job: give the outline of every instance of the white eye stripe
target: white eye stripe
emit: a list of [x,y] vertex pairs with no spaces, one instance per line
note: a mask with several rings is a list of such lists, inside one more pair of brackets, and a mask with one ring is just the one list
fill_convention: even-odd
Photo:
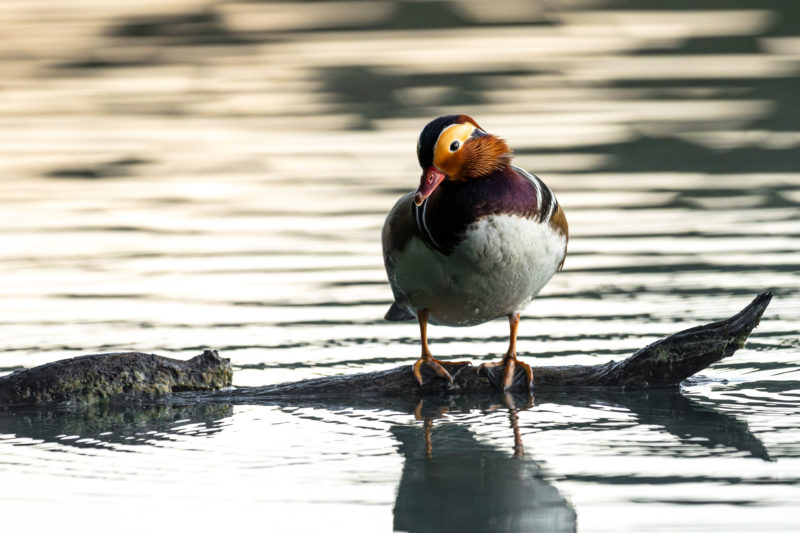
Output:
[[[434,149],[434,165],[445,173],[456,174],[459,170],[460,163],[455,155],[460,147],[463,147],[476,127],[470,122],[461,123],[451,124],[443,129],[438,135]],[[457,140],[459,146],[455,150],[451,149],[451,145]]]
[[[446,131],[447,131],[452,128],[459,126],[463,126],[465,124],[460,123],[456,123],[448,126],[441,131],[434,146],[438,146],[439,143]],[[475,130],[474,125],[473,128],[470,132],[470,136],[474,130]],[[468,134],[467,139],[469,136]],[[460,145],[460,140],[459,143]]]
[[459,124],[455,123],[457,124],[452,124],[443,129],[440,133],[434,146],[437,146],[438,144],[445,132],[457,126],[459,126]]

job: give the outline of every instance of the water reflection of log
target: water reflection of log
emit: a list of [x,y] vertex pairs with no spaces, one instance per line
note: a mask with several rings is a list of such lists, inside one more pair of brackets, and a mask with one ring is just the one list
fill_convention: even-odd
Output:
[[[372,410],[376,409],[413,415],[418,420],[423,420],[422,427],[434,427],[433,421],[447,413],[461,412],[468,413],[474,410],[488,411],[508,405],[512,419],[521,410],[533,408],[532,399],[536,405],[547,404],[565,405],[595,409],[601,404],[623,409],[637,418],[630,425],[644,425],[670,433],[686,445],[695,445],[713,449],[722,446],[745,452],[764,460],[771,460],[764,444],[751,430],[747,423],[711,404],[706,404],[685,396],[679,389],[669,388],[640,390],[591,389],[575,391],[560,389],[539,390],[532,396],[522,392],[513,394],[513,403],[509,403],[506,396],[499,394],[484,395],[428,396],[418,400],[408,397],[383,397],[355,396],[331,398],[311,397],[271,397],[240,399],[234,403],[311,408],[334,412],[342,412],[353,409]],[[544,430],[606,431],[608,426],[591,419],[586,421],[572,420],[562,426],[550,422]],[[180,395],[169,400],[191,403],[197,400],[191,395]],[[522,445],[515,420],[510,420],[515,433],[514,446]],[[430,434],[422,430],[421,440],[430,439]],[[205,399],[221,402],[231,401],[219,397]],[[428,447],[435,452],[435,446],[432,441]]]
[[178,435],[193,435],[206,436],[221,431],[220,420],[232,416],[233,408],[230,404],[154,405],[141,406],[125,405],[92,404],[74,407],[43,408],[32,406],[24,406],[11,410],[0,410],[0,434],[8,434],[20,438],[25,438],[75,447],[94,447],[118,444],[130,445],[151,444],[157,441],[174,439]]
[[[617,391],[607,390],[578,393],[571,393],[564,391],[542,391],[536,395],[537,403],[550,403],[588,407],[593,407],[600,403],[623,408],[636,416],[636,424],[659,427],[678,438],[682,443],[700,446],[713,449],[719,446],[723,446],[746,452],[755,457],[767,461],[771,459],[763,443],[750,429],[747,423],[732,415],[718,409],[711,404],[701,403],[673,389],[650,389],[634,391]],[[563,427],[566,429],[581,429],[581,423],[573,421]]]
[[401,442],[400,451],[405,458],[394,510],[394,530],[412,533],[430,531],[484,532],[489,531],[506,532],[529,531],[576,532],[576,514],[572,506],[546,478],[538,464],[524,453],[519,431],[517,409],[509,394],[503,401],[509,412],[509,420],[514,433],[513,448],[505,450],[480,442],[464,425],[447,423],[435,427],[433,422],[445,409],[439,408],[425,412],[418,407],[416,416],[423,419],[423,427],[399,425],[391,427],[392,435]]
[[700,403],[675,391],[641,391],[630,398],[626,398],[624,405],[636,414],[641,424],[657,424],[676,436],[684,443],[692,443],[709,448],[724,446],[748,452],[753,456],[767,461],[771,459],[764,445],[759,438],[754,435],[746,422],[740,420],[732,415]]

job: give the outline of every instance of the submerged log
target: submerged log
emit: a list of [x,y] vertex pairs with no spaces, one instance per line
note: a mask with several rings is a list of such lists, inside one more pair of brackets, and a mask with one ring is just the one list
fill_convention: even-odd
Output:
[[[158,398],[179,392],[203,391],[183,397],[182,401],[199,401],[235,403],[257,402],[261,399],[301,397],[373,396],[417,398],[426,395],[460,395],[467,394],[494,395],[497,391],[486,376],[479,374],[476,367],[468,366],[458,371],[452,385],[440,378],[432,378],[421,388],[412,376],[410,365],[384,371],[321,378],[261,387],[248,387],[222,391],[215,390],[231,385],[232,371],[228,360],[220,358],[216,351],[209,350],[186,362],[138,352],[92,355],[54,362],[0,378],[0,404],[41,403],[90,403],[102,400],[138,400]],[[676,386],[683,380],[740,349],[758,322],[773,296],[767,291],[759,295],[743,310],[729,319],[688,329],[662,339],[643,348],[624,360],[595,365],[579,365],[534,367],[534,387],[539,388],[567,388],[613,387],[626,389],[659,386]]]
[[228,359],[221,358],[215,350],[207,350],[202,354],[187,361],[171,359],[152,354],[134,352],[90,355],[58,361],[13,373],[0,379],[0,404],[77,403],[91,403],[102,400],[138,400],[156,398],[175,392],[219,389],[232,384],[232,370]]
[[[547,366],[533,368],[535,388],[579,388],[596,387],[641,388],[656,386],[677,386],[685,379],[716,362],[731,355],[744,344],[751,331],[758,323],[773,295],[769,291],[760,294],[744,309],[729,319],[699,326],[679,332],[646,346],[624,360],[594,365]],[[477,367],[468,366],[458,372],[452,385],[440,378],[431,379],[421,388],[411,375],[411,366],[401,366],[390,370],[352,375],[334,376],[268,386],[244,388],[210,394],[215,398],[244,402],[269,398],[311,396],[323,397],[360,395],[401,396],[476,394],[493,394],[497,392],[487,377],[479,374]]]

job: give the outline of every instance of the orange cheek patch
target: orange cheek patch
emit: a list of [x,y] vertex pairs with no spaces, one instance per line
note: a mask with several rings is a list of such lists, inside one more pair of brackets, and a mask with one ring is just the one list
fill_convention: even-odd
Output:
[[440,168],[450,179],[457,179],[461,172],[464,161],[463,152],[460,150],[456,152],[449,154],[446,160],[445,160]]
[[452,125],[441,132],[434,151],[434,165],[444,172],[449,176],[453,176],[459,173],[460,168],[462,161],[460,149],[452,153],[449,148],[452,142],[458,140],[461,147],[470,136],[476,127],[470,123]]

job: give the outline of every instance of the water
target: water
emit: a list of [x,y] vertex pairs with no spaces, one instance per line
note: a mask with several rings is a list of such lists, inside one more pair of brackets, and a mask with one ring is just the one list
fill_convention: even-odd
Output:
[[[0,244],[0,374],[79,354],[136,349],[185,359],[213,346],[231,359],[239,387],[387,368],[410,363],[419,352],[416,326],[382,321],[391,298],[380,256],[379,232],[386,211],[419,177],[414,148],[419,129],[434,115],[464,111],[511,142],[518,165],[537,172],[555,190],[571,224],[567,263],[523,316],[519,342],[523,357],[541,364],[591,364],[622,357],[665,334],[733,314],[761,290],[777,294],[746,347],[682,385],[680,392],[537,392],[531,406],[525,399],[414,403],[202,405],[0,411],[0,510],[5,530],[94,529],[111,522],[117,530],[140,530],[142,522],[202,531],[258,524],[268,531],[344,530],[353,531],[798,531],[800,492],[800,256],[800,105],[800,14],[794,2],[678,2],[666,10],[654,2],[564,1],[538,4],[381,2],[205,3],[195,0],[120,5],[74,0],[57,3],[29,0],[0,6],[4,46],[0,52]],[[490,361],[506,350],[506,324],[502,320],[467,329],[430,328],[435,356]]]

